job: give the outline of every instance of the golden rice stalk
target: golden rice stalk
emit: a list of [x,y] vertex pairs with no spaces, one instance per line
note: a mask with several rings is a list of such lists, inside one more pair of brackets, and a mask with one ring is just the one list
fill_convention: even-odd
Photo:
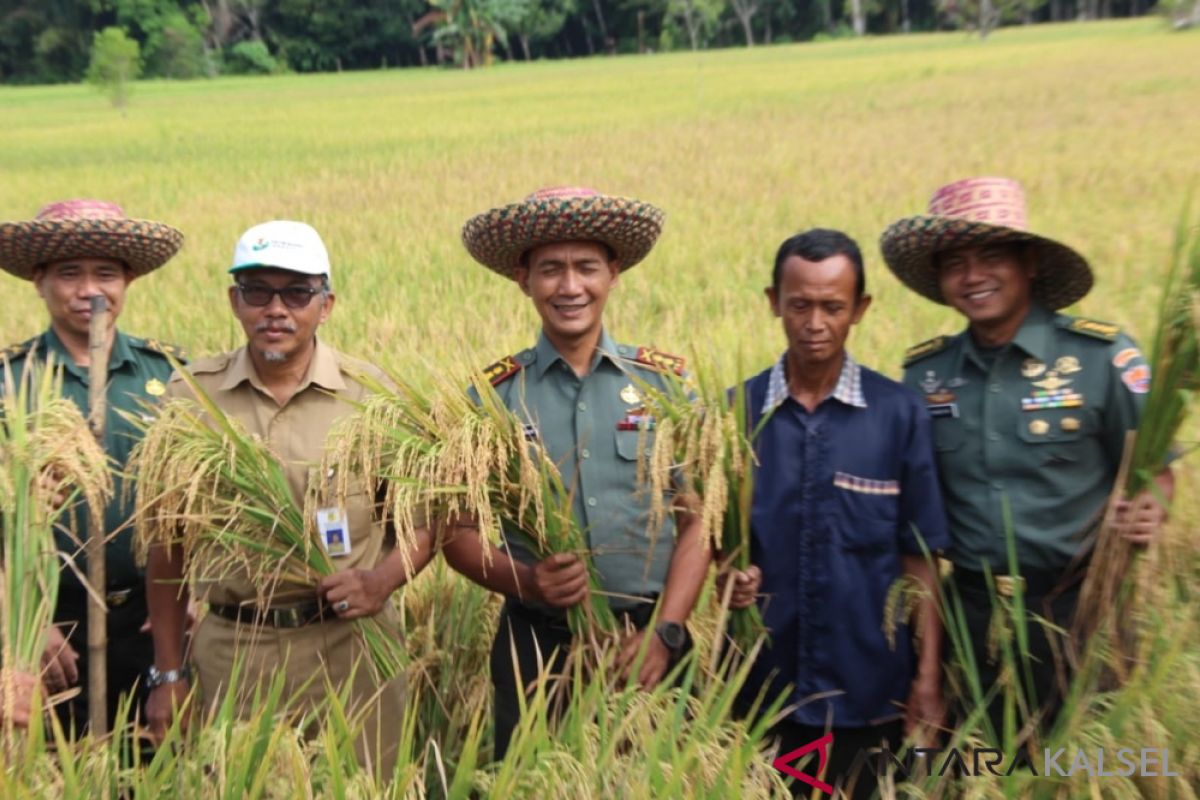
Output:
[[37,673],[57,594],[61,569],[53,529],[65,518],[73,526],[79,501],[86,504],[88,524],[102,531],[104,506],[113,489],[105,453],[90,433],[85,419],[72,401],[61,396],[61,377],[50,358],[42,368],[28,367],[16,382],[8,364],[4,361],[4,391],[0,404],[0,545],[4,557],[0,568],[0,661],[8,669]]
[[1126,666],[1133,660],[1136,646],[1130,623],[1136,615],[1135,603],[1144,602],[1146,592],[1134,590],[1136,549],[1124,538],[1115,513],[1115,504],[1124,497],[1131,498],[1144,491],[1158,492],[1153,479],[1171,459],[1177,435],[1191,407],[1200,384],[1200,336],[1196,300],[1200,293],[1200,232],[1187,224],[1190,216],[1186,205],[1177,226],[1171,264],[1161,300],[1153,349],[1149,359],[1152,381],[1138,430],[1129,437],[1117,482],[1099,529],[1091,567],[1082,587],[1074,630],[1076,641],[1082,643],[1101,630],[1105,631],[1114,654],[1109,663],[1121,683],[1128,677]]
[[589,567],[592,591],[588,602],[567,612],[569,624],[576,634],[590,637],[615,631],[615,620],[606,598],[599,591],[599,579],[590,558],[586,538],[572,511],[572,497],[553,461],[538,442],[529,439],[521,422],[503,405],[492,386],[477,375],[471,381],[472,394],[465,393],[451,378],[438,376],[432,389],[423,389],[400,377],[391,375],[386,384],[361,378],[373,395],[361,404],[360,413],[344,421],[332,438],[323,469],[338,474],[338,493],[347,491],[346,482],[370,477],[387,482],[385,505],[399,530],[410,534],[421,521],[441,521],[463,516],[476,518],[482,531],[494,531],[503,523],[507,534],[518,539],[538,558],[565,552],[578,554]]
[[[180,545],[184,552],[188,581],[243,579],[256,588],[258,604],[267,606],[282,587],[315,596],[315,583],[337,570],[314,529],[315,514],[300,506],[292,492],[282,462],[261,439],[248,433],[236,420],[226,416],[185,371],[180,371],[197,399],[177,398],[164,404],[130,457],[130,468],[138,477],[134,538],[143,556],[153,544]],[[372,663],[386,679],[394,677],[402,666],[402,650],[372,617],[353,621],[373,657]]]

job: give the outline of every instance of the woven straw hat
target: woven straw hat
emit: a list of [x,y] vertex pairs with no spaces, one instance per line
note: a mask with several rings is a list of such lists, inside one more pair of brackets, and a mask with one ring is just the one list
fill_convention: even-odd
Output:
[[1033,250],[1037,270],[1031,286],[1032,297],[1047,308],[1056,310],[1077,302],[1089,292],[1094,282],[1092,271],[1085,258],[1069,246],[1028,232],[1024,193],[1019,183],[1008,178],[985,177],[961,180],[938,189],[930,200],[928,214],[904,218],[890,225],[881,237],[880,245],[884,259],[891,270],[907,287],[936,302],[946,304],[940,290],[934,255],[939,252],[965,246],[1017,242],[1028,243]]
[[638,200],[601,194],[593,189],[578,187],[541,189],[522,201],[487,211],[469,219],[462,229],[463,244],[477,261],[511,280],[524,252],[540,245],[563,241],[597,241],[608,245],[614,252],[623,271],[633,267],[647,256],[661,232],[665,214],[655,206]]
[[33,220],[0,223],[0,268],[22,279],[31,280],[35,269],[40,264],[76,258],[108,258],[123,261],[137,278],[165,264],[182,247],[183,235],[179,230],[160,222],[127,218],[118,204],[103,201],[76,199],[52,203],[42,208]]

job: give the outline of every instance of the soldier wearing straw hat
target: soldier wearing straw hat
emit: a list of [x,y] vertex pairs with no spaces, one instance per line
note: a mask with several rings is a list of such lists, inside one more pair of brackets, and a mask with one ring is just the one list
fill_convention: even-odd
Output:
[[[38,336],[0,352],[15,381],[29,364],[43,364],[50,357],[61,368],[63,393],[77,404],[85,417],[89,410],[89,332],[92,297],[104,296],[110,311],[107,402],[103,446],[113,462],[116,489],[104,512],[107,585],[102,589],[107,603],[107,706],[110,726],[122,695],[129,695],[153,657],[150,637],[143,627],[147,617],[143,577],[132,552],[131,487],[122,487],[121,471],[140,433],[122,414],[143,413],[144,405],[163,393],[171,370],[167,355],[181,356],[175,348],[155,340],[133,337],[116,328],[130,283],[169,262],[182,245],[183,234],[162,222],[127,218],[118,204],[92,200],[70,200],[46,205],[33,220],[0,223],[0,268],[34,285],[50,316],[50,327]],[[82,693],[57,707],[63,723],[80,731],[87,720],[88,667],[86,617],[87,595],[78,575],[87,571],[81,543],[87,540],[87,514],[73,514],[73,530],[56,532],[60,551],[72,555],[76,569],[64,569],[54,616],[55,623],[44,659],[44,680],[52,693],[79,685]],[[0,390],[7,377],[0,369]]]
[[[503,403],[525,423],[529,436],[539,440],[573,489],[574,515],[587,533],[591,560],[614,610],[637,630],[624,641],[617,666],[646,688],[657,684],[690,644],[685,625],[698,596],[711,557],[696,516],[685,510],[687,500],[675,497],[675,514],[660,531],[647,531],[651,494],[638,481],[639,427],[646,426],[638,386],[666,387],[682,371],[683,359],[646,347],[617,344],[602,324],[605,305],[621,274],[646,258],[661,231],[663,212],[646,202],[575,188],[542,190],[519,202],[481,213],[465,223],[462,240],[475,260],[516,284],[531,299],[543,323],[538,344],[497,362],[485,371]],[[495,695],[495,756],[502,759],[519,716],[519,695],[538,677],[539,653],[553,674],[559,672],[572,638],[563,611],[587,599],[588,569],[576,554],[557,554],[538,561],[512,538],[506,542],[509,556],[497,551],[487,554],[478,532],[468,531],[446,542],[443,552],[451,565],[477,582],[507,597],[492,649],[491,672]],[[639,673],[631,674],[640,649],[645,653]],[[645,631],[657,611],[655,630]],[[516,671],[510,642],[516,647]]]
[[[235,679],[240,691],[237,708],[280,669],[286,670],[285,697],[298,701],[303,710],[321,707],[331,685],[337,692],[348,686],[347,715],[361,716],[362,732],[354,741],[359,760],[389,777],[397,755],[405,699],[403,674],[386,681],[366,664],[366,646],[350,621],[370,616],[399,638],[399,618],[390,595],[431,559],[431,539],[421,530],[414,550],[406,554],[394,541],[392,528],[381,519],[374,494],[365,486],[338,502],[331,477],[318,472],[330,428],[352,412],[369,391],[360,378],[383,379],[379,369],[334,350],[317,337],[317,329],[330,318],[335,302],[327,251],[317,231],[302,222],[275,220],[252,227],[241,236],[235,248],[228,300],[248,339],[245,347],[196,362],[189,368],[196,382],[218,407],[280,456],[293,497],[301,508],[309,491],[317,493],[319,537],[338,570],[315,586],[283,583],[270,588],[268,598],[244,569],[202,578],[194,590],[208,608],[194,635],[192,651],[204,704],[218,704]],[[156,657],[147,712],[153,734],[161,735],[189,689],[189,675],[184,666],[183,625],[187,586],[180,587],[186,555],[179,544],[151,546],[147,576]],[[191,397],[192,391],[177,374],[168,383],[167,397]]]
[[[1061,627],[1070,627],[1099,519],[1114,488],[1127,431],[1136,428],[1150,379],[1149,367],[1137,345],[1114,324],[1058,312],[1083,298],[1094,284],[1089,262],[1073,248],[1028,230],[1023,192],[1018,182],[1003,178],[974,178],[953,183],[934,192],[927,214],[898,220],[884,232],[880,245],[888,266],[907,287],[936,303],[951,306],[967,320],[967,329],[953,336],[939,336],[912,347],[904,357],[905,382],[922,394],[933,423],[935,444],[952,541],[953,585],[961,599],[984,692],[1000,678],[1000,667],[988,647],[993,605],[1021,591],[1030,611]],[[1069,672],[1061,657],[1065,651],[1047,625],[1030,622],[1030,709],[1052,721]],[[1121,502],[1118,511],[1123,533],[1132,543],[1149,544],[1165,519],[1165,509],[1148,494]],[[989,711],[998,736],[1001,704],[999,696]],[[1169,470],[1158,481],[1169,498],[1172,485]],[[1016,564],[1009,562],[1010,535]]]

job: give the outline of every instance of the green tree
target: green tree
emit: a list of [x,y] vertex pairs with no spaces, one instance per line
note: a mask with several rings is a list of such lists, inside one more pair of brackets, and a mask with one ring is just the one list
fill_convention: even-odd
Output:
[[121,28],[110,26],[94,35],[90,61],[86,76],[88,81],[109,96],[114,106],[123,110],[128,103],[129,83],[137,78],[140,73],[140,49],[137,41],[129,38]]
[[519,39],[526,61],[532,60],[531,42],[539,42],[551,39],[560,32],[569,17],[577,12],[576,0],[529,0],[522,15],[515,22],[513,29]]

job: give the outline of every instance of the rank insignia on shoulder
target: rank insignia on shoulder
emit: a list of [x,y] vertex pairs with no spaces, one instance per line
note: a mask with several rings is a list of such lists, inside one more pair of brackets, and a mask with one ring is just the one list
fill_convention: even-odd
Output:
[[1111,342],[1116,340],[1121,328],[1118,325],[1082,317],[1080,318],[1067,318],[1065,328],[1073,332]]
[[634,357],[635,362],[658,369],[672,372],[679,376],[683,376],[686,361],[684,357],[663,352],[651,347],[639,347]]
[[930,339],[909,348],[905,351],[903,366],[906,367],[920,360],[943,350],[947,347],[950,341],[951,337],[942,335]]
[[521,369],[515,357],[510,355],[490,365],[483,370],[484,377],[490,382],[493,387],[498,386]]
[[22,343],[12,345],[0,350],[0,361],[6,361],[23,356],[31,350],[35,340],[32,339]]
[[145,339],[140,341],[140,345],[143,349],[172,357],[178,361],[186,361],[186,356],[184,350],[172,344],[161,342],[155,339]]

